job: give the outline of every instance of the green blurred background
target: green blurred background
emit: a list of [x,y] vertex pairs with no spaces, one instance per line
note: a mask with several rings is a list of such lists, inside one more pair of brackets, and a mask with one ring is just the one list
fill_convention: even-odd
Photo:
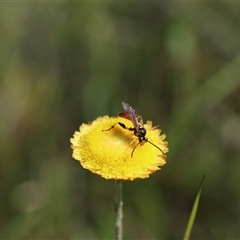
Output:
[[125,182],[123,186],[124,208],[124,239],[178,239],[183,237],[187,222],[202,176],[206,174],[198,213],[192,235],[192,239],[227,239],[240,238],[240,62],[240,4],[232,2],[118,2],[86,3],[80,2],[0,3],[0,142],[0,239],[114,239],[113,217],[113,181],[108,181],[82,168],[71,156],[70,139],[81,123],[90,121],[99,116],[108,115],[113,116],[122,110],[121,101],[129,102],[145,120],[151,120],[166,133],[170,149],[165,166],[148,179]]

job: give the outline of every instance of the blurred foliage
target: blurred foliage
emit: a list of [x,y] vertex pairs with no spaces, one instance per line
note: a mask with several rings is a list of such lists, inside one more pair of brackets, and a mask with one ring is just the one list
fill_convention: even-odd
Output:
[[232,2],[120,2],[84,3],[66,2],[0,3],[0,115],[0,155],[0,239],[110,239],[114,237],[113,210],[113,181],[107,181],[83,169],[78,162],[72,159],[69,139],[81,123],[90,121],[101,115],[115,115],[122,110],[121,104],[123,100],[131,104],[147,120],[152,120],[155,125],[159,125],[167,135],[170,150],[166,166],[148,179],[124,183],[124,239],[182,239],[196,193],[203,174],[206,175],[199,208],[192,234],[192,239],[231,239],[240,237],[240,193],[239,189],[240,175],[240,19],[240,4]]

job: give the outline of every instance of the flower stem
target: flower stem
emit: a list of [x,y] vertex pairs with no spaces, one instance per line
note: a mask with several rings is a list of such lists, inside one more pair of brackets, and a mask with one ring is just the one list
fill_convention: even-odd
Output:
[[114,194],[115,202],[114,206],[115,214],[115,240],[122,240],[123,230],[122,224],[123,214],[123,209],[122,192],[122,182],[121,180],[117,180],[115,181],[114,190]]

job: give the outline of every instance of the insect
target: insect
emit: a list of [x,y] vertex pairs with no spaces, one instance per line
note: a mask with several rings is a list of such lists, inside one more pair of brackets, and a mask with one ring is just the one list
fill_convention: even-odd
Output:
[[133,149],[131,155],[132,158],[133,156],[133,154],[136,148],[140,143],[141,146],[144,142],[148,142],[149,143],[161,151],[164,156],[164,153],[160,148],[150,141],[148,139],[146,136],[146,129],[145,129],[143,124],[142,117],[138,115],[137,114],[135,111],[128,103],[122,102],[122,106],[124,110],[124,112],[118,114],[118,116],[129,120],[132,122],[133,126],[134,127],[127,127],[124,123],[120,122],[115,123],[113,126],[106,130],[101,130],[104,131],[108,131],[112,129],[118,124],[124,129],[131,131],[133,131],[134,135],[137,137],[139,142],[137,144]]

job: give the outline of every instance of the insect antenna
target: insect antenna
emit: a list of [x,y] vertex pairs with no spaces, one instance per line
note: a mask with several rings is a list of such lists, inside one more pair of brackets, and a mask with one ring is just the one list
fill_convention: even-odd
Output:
[[[152,141],[147,140],[146,142],[150,143],[152,145],[161,151],[164,156],[164,153],[158,146],[151,142]],[[132,158],[133,156],[133,154],[136,148],[141,142],[136,143],[138,144],[133,148],[131,155]]]
[[141,142],[138,142],[134,148],[133,149],[131,155],[132,158],[133,156],[133,154],[136,148]]
[[164,152],[157,146],[153,143],[149,141],[146,142],[148,142],[160,150],[164,156]]

